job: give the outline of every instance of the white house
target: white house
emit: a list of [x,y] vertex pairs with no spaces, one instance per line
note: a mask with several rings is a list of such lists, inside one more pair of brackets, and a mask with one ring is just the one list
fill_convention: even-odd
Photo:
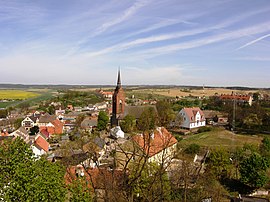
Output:
[[204,115],[202,111],[199,107],[194,107],[192,108],[184,108],[180,110],[179,115],[181,117],[181,121],[180,126],[181,127],[189,129],[197,128],[205,125],[206,120]]
[[35,138],[34,142],[31,146],[32,150],[36,157],[40,157],[41,155],[46,154],[49,150],[49,143],[46,141],[47,140],[40,135],[37,135]]
[[148,157],[148,162],[164,163],[166,164],[167,163],[173,158],[177,148],[177,141],[174,136],[163,127],[157,127],[151,134],[145,133],[136,135],[132,137],[132,138],[141,149]]
[[25,128],[27,130],[28,130],[36,125],[35,122],[36,120],[31,119],[30,117],[26,117],[21,123],[21,126]]
[[120,126],[117,126],[113,128],[110,130],[110,135],[116,138],[124,138],[125,136],[124,137],[124,133],[121,129]]

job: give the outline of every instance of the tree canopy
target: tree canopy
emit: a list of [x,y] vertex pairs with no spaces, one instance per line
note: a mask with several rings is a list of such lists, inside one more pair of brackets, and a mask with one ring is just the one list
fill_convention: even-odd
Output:
[[98,117],[97,129],[101,131],[101,130],[105,130],[107,126],[107,125],[109,122],[109,118],[106,112],[104,111],[100,111]]
[[2,142],[0,149],[0,191],[1,189],[0,197],[5,201],[64,201],[66,196],[66,191],[64,183],[64,175],[65,171],[62,166],[57,163],[52,163],[43,158],[35,159],[31,149],[21,138],[17,138],[14,140],[9,140]]

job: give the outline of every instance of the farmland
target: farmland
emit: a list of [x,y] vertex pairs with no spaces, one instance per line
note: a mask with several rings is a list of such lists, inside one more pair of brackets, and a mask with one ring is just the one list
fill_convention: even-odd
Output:
[[15,90],[0,90],[0,100],[22,100],[31,98],[36,97],[39,95],[38,93],[30,92],[31,91]]
[[45,100],[49,99],[53,97],[54,91],[46,89],[38,89],[14,90],[9,90],[1,89],[0,92],[0,108],[12,107],[23,103],[27,103],[33,105],[42,101]]
[[194,89],[190,88],[185,88],[175,87],[177,88],[173,88],[157,89],[155,88],[151,89],[147,89],[133,90],[134,92],[138,91],[142,93],[142,92],[151,94],[155,94],[169,97],[173,97],[180,96],[178,97],[194,96],[198,97],[207,96],[212,96],[216,94],[231,94],[233,90],[236,93],[244,94],[253,93],[257,91],[251,90],[244,91],[242,90],[235,90],[223,88],[204,88],[203,90],[203,87]]

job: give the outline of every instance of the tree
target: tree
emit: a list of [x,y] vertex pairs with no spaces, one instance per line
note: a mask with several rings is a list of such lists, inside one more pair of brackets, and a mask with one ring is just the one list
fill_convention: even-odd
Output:
[[131,173],[129,176],[129,182],[132,182],[128,185],[132,188],[132,192],[135,196],[135,200],[133,201],[168,201],[170,198],[171,191],[170,186],[169,179],[167,175],[163,166],[155,163],[145,163],[147,164],[135,165],[132,168]]
[[66,196],[66,191],[64,183],[64,174],[65,172],[62,166],[57,163],[52,163],[43,158],[39,159],[35,159],[32,151],[29,146],[20,138],[16,138],[15,140],[7,140],[2,142],[0,149],[0,171],[0,191],[1,189],[0,195],[3,201],[64,201]]
[[105,130],[107,126],[107,125],[109,122],[109,118],[105,111],[100,111],[98,117],[97,129],[100,130],[98,131]]
[[259,154],[255,152],[252,155],[240,162],[240,172],[241,176],[240,179],[242,182],[255,188],[259,188],[265,185],[268,180],[267,174],[266,171],[268,167],[269,169],[269,163],[266,158],[263,157]]
[[72,202],[92,202],[93,200],[93,196],[92,198],[91,191],[92,191],[89,187],[89,183],[87,182],[85,178],[80,178],[78,179],[74,179],[70,185],[68,187],[70,192],[70,196],[69,201]]
[[165,101],[158,101],[156,105],[157,111],[159,118],[160,124],[165,127],[169,125],[171,121],[173,121],[175,118],[175,114],[172,109],[170,103]]
[[143,131],[152,130],[155,128],[158,122],[158,117],[156,112],[153,107],[148,107],[150,108],[145,109],[141,115],[138,121],[138,129]]
[[30,128],[30,135],[36,135],[39,131],[39,127],[37,126],[32,126],[34,127]]
[[13,124],[15,129],[17,129],[21,127],[21,122],[25,119],[23,118],[19,118],[15,120]]
[[253,127],[258,126],[262,125],[262,120],[257,116],[259,115],[255,114],[252,113],[250,114],[245,118],[244,117],[243,123],[249,128],[255,128]]
[[127,133],[132,132],[135,126],[135,119],[132,115],[129,115],[125,116],[123,120],[120,124],[122,130]]
[[232,165],[231,166],[230,157],[230,153],[227,151],[223,149],[219,149],[211,152],[209,157],[208,160],[208,168],[214,173],[217,178],[221,178],[226,176]]

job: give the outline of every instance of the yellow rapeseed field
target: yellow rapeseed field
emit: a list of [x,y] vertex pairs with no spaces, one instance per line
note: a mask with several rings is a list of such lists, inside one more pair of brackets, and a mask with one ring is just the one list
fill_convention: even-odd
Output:
[[0,90],[0,99],[9,99],[13,100],[18,99],[27,99],[35,97],[39,95],[38,93],[28,92],[30,91],[16,90]]

